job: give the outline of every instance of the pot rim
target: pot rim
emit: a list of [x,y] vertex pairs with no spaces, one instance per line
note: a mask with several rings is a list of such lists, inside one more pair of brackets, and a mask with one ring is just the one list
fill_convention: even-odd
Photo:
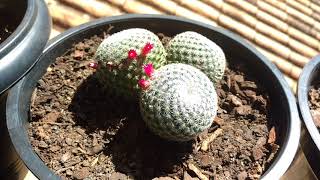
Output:
[[[300,136],[300,126],[301,126],[296,103],[294,95],[282,74],[275,65],[248,43],[239,36],[227,30],[200,22],[176,16],[162,15],[132,14],[126,14],[124,15],[101,18],[70,29],[50,40],[43,53],[44,54],[48,52],[65,39],[69,38],[75,34],[84,33],[89,27],[92,28],[96,27],[105,22],[112,23],[126,21],[130,20],[149,19],[151,20],[158,19],[173,21],[177,21],[189,24],[200,26],[220,33],[232,39],[246,48],[257,56],[261,61],[273,74],[281,87],[280,89],[283,93],[288,104],[288,108],[289,112],[288,116],[290,120],[288,131],[286,132],[287,138],[280,149],[277,156],[274,161],[260,179],[278,179],[286,172],[293,160],[298,148]],[[13,138],[12,129],[16,128],[17,124],[13,123],[18,121],[19,117],[12,115],[14,112],[19,111],[19,106],[18,102],[19,90],[25,84],[26,76],[22,80],[13,87],[8,96],[6,112],[12,116],[7,116],[7,124],[11,139]],[[26,153],[24,150],[17,148],[20,144],[14,141],[13,142],[14,146],[20,155]],[[24,160],[27,160],[25,155],[20,157]]]
[[297,93],[299,110],[300,112],[305,125],[310,135],[318,150],[320,151],[320,134],[318,129],[314,123],[310,110],[308,102],[308,95],[311,85],[313,78],[312,76],[315,72],[320,66],[320,55],[318,55],[312,59],[305,65],[299,78],[297,89]]
[[51,21],[47,7],[43,0],[27,0],[27,7],[26,11],[22,20],[18,26],[14,31],[0,46],[0,94],[4,93],[8,89],[25,75],[33,66],[38,60],[38,58],[41,54],[48,40],[50,32],[51,26]]
[[19,42],[31,28],[32,26],[31,22],[34,20],[36,13],[36,11],[35,10],[37,5],[36,4],[35,0],[28,0],[26,4],[27,4],[26,10],[24,15],[20,23],[19,24],[10,36],[4,41],[0,44],[0,62],[3,56],[4,56],[12,49],[16,46],[16,42]]

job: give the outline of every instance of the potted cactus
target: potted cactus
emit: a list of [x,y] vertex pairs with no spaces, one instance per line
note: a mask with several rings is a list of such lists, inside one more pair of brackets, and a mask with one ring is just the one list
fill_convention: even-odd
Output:
[[[28,168],[40,179],[58,179],[63,178],[78,179],[91,178],[130,179],[171,179],[194,178],[204,179],[215,178],[261,179],[280,178],[289,166],[298,147],[299,133],[299,122],[293,95],[277,69],[260,54],[237,36],[224,30],[196,22],[172,16],[138,15],[126,15],[117,17],[102,19],[77,27],[62,34],[48,45],[35,68],[9,92],[6,114],[14,114],[7,118],[7,126],[15,148]],[[175,29],[162,28],[175,25]],[[266,72],[262,76],[259,71]],[[272,91],[267,88],[273,86]],[[26,115],[31,112],[31,117]]]

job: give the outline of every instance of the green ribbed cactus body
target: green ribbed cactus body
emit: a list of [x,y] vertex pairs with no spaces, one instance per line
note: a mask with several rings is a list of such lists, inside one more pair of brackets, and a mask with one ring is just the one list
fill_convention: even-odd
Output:
[[217,95],[213,84],[205,74],[198,69],[192,66],[184,64],[170,64],[162,67],[155,72],[150,82],[150,86],[145,90],[141,92],[140,99],[140,108],[143,119],[151,131],[163,138],[175,141],[186,141],[193,138],[206,129],[210,127],[216,115],[217,107]]
[[[99,80],[104,86],[107,89],[114,92],[118,95],[123,96],[137,96],[138,87],[137,82],[141,77],[144,77],[143,68],[141,67],[143,64],[152,63],[154,68],[156,69],[160,67],[165,63],[166,59],[166,52],[162,44],[157,35],[145,29],[135,28],[121,31],[117,33],[113,34],[105,39],[100,45],[97,50],[95,55],[95,59],[99,62],[99,67],[97,71],[97,76]],[[153,44],[152,50],[143,58],[139,57],[138,60],[132,60],[128,59],[128,53],[130,50],[134,50],[141,56],[142,50],[147,43]]]
[[174,37],[169,43],[167,47],[167,64],[174,63],[182,63],[191,65],[196,67],[206,74],[213,83],[215,83],[220,80],[223,76],[226,64],[226,59],[224,54],[221,48],[216,44],[207,38],[200,34],[195,32],[188,31],[179,34]]

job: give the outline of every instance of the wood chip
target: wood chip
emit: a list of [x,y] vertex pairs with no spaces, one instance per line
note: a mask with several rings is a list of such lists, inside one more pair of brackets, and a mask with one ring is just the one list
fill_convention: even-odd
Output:
[[194,165],[190,163],[188,164],[188,168],[192,171],[202,180],[209,180],[209,178],[208,178]]
[[237,179],[239,180],[243,180],[247,179],[248,175],[246,171],[245,171],[241,172],[241,173],[237,175]]
[[274,125],[269,132],[268,143],[270,144],[274,144],[276,140],[276,133]]
[[89,155],[93,155],[101,152],[104,148],[103,146],[98,144],[98,145],[95,146],[87,150],[87,151]]
[[60,112],[54,111],[52,112],[51,112],[45,115],[46,116],[39,121],[47,123],[52,123],[57,121],[60,115]]
[[78,146],[77,150],[84,154],[87,154],[87,152],[81,148],[79,147]]
[[118,172],[114,172],[114,174],[113,172],[109,178],[106,179],[111,180],[127,180],[128,178],[126,175]]
[[78,170],[74,172],[73,177],[78,180],[80,180],[84,179],[89,176],[90,172],[88,167],[84,167],[84,168]]
[[202,142],[201,146],[201,150],[203,151],[207,151],[209,147],[209,144],[216,138],[221,134],[222,134],[223,130],[224,129],[218,128],[217,130],[212,133],[209,137]]
[[92,167],[96,165],[99,159],[99,156],[95,158],[92,162],[90,166]]
[[237,106],[241,106],[242,105],[241,98],[240,100],[237,96],[233,95],[228,95],[227,99],[229,99],[233,105]]
[[61,156],[60,161],[63,163],[67,161],[71,156],[71,152],[67,151],[69,152],[67,152]]
[[224,124],[224,120],[222,118],[216,117],[215,118],[213,122],[218,125],[221,126]]
[[252,155],[255,161],[256,161],[260,159],[265,155],[261,149],[256,147],[252,149]]

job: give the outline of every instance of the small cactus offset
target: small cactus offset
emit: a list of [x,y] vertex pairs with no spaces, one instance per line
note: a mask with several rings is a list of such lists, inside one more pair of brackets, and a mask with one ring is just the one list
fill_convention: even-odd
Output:
[[159,68],[165,63],[166,57],[166,52],[162,44],[157,35],[145,29],[135,28],[131,29],[127,29],[111,35],[102,42],[96,51],[95,58],[98,62],[97,76],[100,82],[104,85],[106,89],[110,90],[120,96],[137,96],[138,85],[137,84],[139,79],[145,75],[143,65],[152,63],[154,68]]
[[184,64],[170,64],[162,67],[155,71],[149,79],[144,81],[144,91],[141,91],[140,98],[140,110],[144,121],[151,131],[163,138],[175,141],[186,141],[190,140],[206,129],[210,127],[216,115],[217,107],[217,96],[213,84],[205,74],[198,69],[192,66]]
[[174,37],[169,43],[167,49],[167,64],[174,63],[182,63],[192,65],[196,67],[205,73],[213,83],[218,82],[223,76],[226,64],[226,59],[224,54],[221,48],[213,42],[207,38],[200,34],[195,32],[188,31],[179,34]]

